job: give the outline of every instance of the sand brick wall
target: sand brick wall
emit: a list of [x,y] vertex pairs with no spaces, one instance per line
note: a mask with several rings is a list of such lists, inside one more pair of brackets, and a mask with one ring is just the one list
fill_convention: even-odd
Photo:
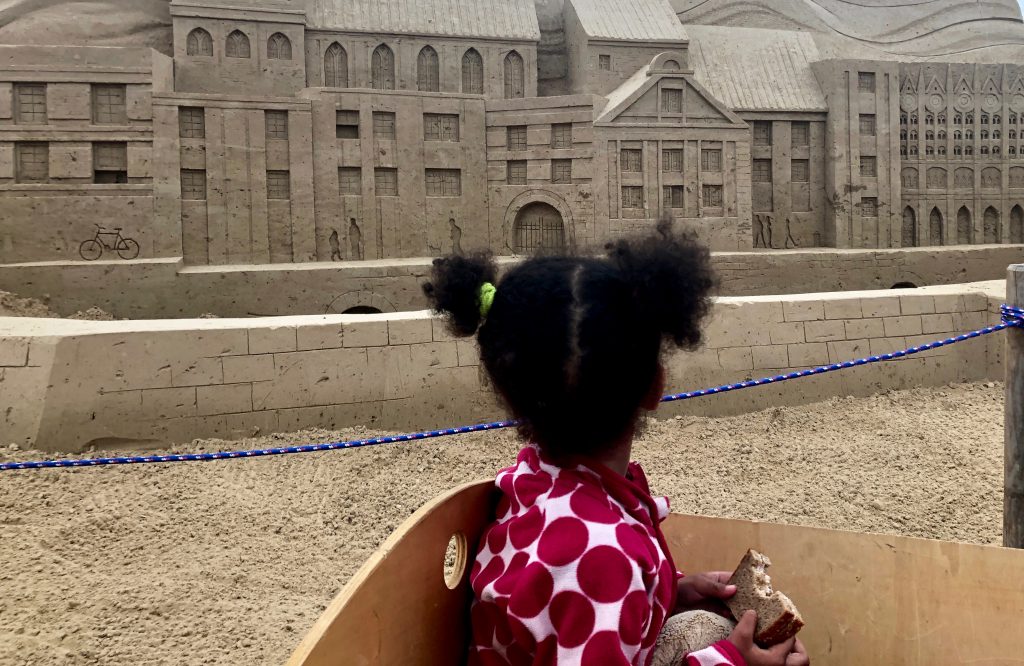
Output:
[[[333,427],[357,425],[400,430],[462,424],[502,417],[482,373],[473,341],[453,339],[426,311],[365,316],[328,315],[254,319],[92,322],[14,318],[0,320],[0,441],[65,451],[157,445],[200,437],[228,438],[314,426]],[[689,390],[896,350],[997,322],[1003,282],[905,290],[719,299],[707,328],[707,344],[697,352],[669,356],[670,390]],[[845,395],[863,395],[894,388],[1001,377],[1001,336],[995,335],[902,360],[665,406],[658,415],[695,414],[724,415]]]
[[[430,258],[353,262],[182,267],[179,260],[113,261],[0,265],[0,288],[27,297],[46,298],[55,311],[67,314],[97,306],[119,318],[170,318],[195,317],[208,312],[224,317],[269,316],[340,313],[353,306],[371,306],[385,312],[426,308],[420,287],[430,269]],[[1022,246],[967,246],[900,250],[796,250],[769,252],[716,252],[711,259],[720,281],[719,293],[725,296],[887,289],[900,282],[910,282],[918,286],[1002,279],[1007,265],[1021,262]],[[501,258],[502,266],[513,260]]]

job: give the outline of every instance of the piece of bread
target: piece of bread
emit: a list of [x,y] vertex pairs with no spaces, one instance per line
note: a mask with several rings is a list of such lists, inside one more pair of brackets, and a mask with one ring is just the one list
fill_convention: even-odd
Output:
[[771,582],[766,570],[772,564],[767,557],[753,550],[748,550],[741,562],[727,583],[737,587],[737,593],[725,602],[738,621],[747,610],[754,610],[757,614],[757,622],[754,638],[758,644],[767,647],[783,642],[797,634],[804,625],[801,615],[791,600],[783,594],[772,589]]

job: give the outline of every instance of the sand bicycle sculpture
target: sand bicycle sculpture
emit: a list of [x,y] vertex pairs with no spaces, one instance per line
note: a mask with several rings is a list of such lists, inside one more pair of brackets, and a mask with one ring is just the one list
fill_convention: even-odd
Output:
[[140,252],[140,245],[133,239],[122,235],[123,227],[115,227],[109,230],[97,224],[94,237],[83,241],[79,247],[79,254],[85,261],[95,261],[101,258],[104,250],[116,252],[119,257],[126,260],[136,259]]

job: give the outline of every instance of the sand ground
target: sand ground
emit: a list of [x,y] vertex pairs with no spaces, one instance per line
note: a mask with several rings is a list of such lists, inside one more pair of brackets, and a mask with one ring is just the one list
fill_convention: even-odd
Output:
[[[339,452],[223,462],[0,473],[0,664],[281,664],[337,591],[386,536],[423,502],[458,483],[488,477],[514,459],[518,446],[511,432],[483,434]],[[971,384],[891,393],[866,399],[845,399],[724,419],[684,418],[649,425],[633,456],[644,464],[655,491],[671,496],[676,511],[993,544],[1001,539],[1003,386]],[[249,447],[366,436],[366,432],[329,433],[318,431],[229,443],[206,441],[180,448],[186,451]],[[0,461],[34,459],[43,454],[0,448]]]

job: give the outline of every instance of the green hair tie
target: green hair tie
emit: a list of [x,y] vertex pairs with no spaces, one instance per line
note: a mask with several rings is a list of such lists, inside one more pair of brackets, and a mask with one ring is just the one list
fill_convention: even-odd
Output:
[[493,304],[494,298],[496,293],[496,289],[495,285],[489,282],[485,282],[480,288],[479,298],[480,304],[480,314],[482,318],[486,318]]

